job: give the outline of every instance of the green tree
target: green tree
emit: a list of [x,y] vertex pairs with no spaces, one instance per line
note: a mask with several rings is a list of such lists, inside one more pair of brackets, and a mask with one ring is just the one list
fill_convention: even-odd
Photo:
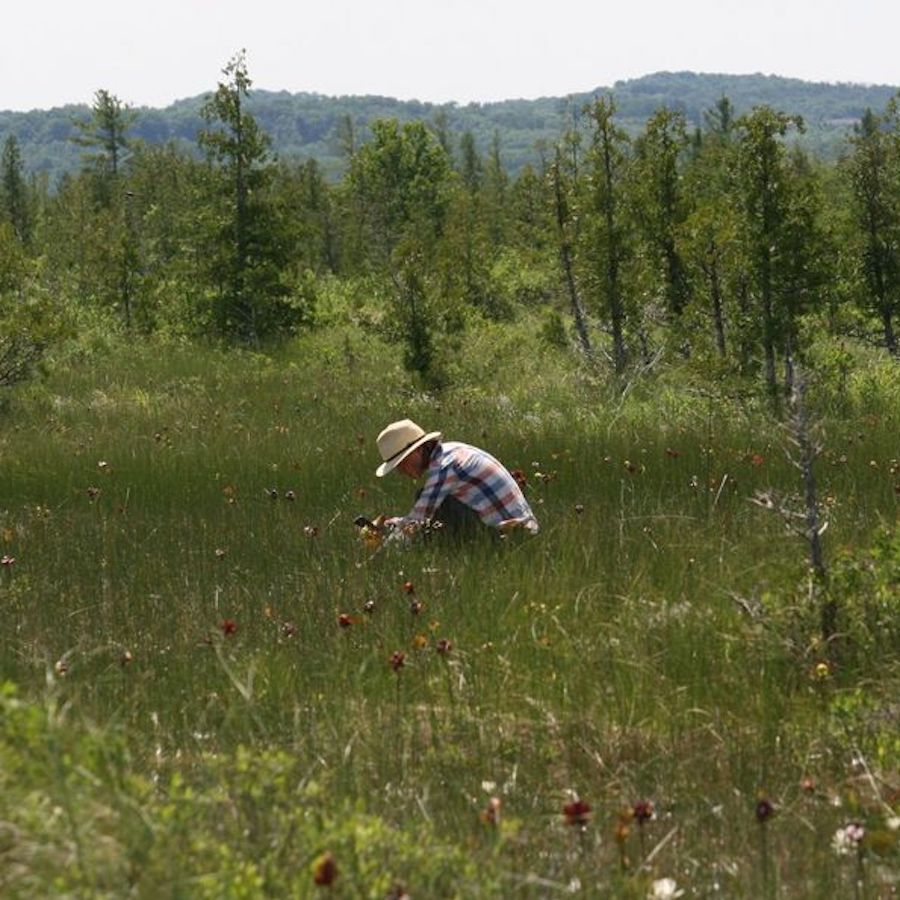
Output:
[[851,152],[843,167],[850,187],[851,215],[857,231],[852,246],[862,308],[878,316],[885,345],[893,356],[900,355],[895,323],[900,307],[900,173],[900,120],[897,102],[893,101],[885,116],[879,116],[867,109],[850,140]]
[[102,204],[108,205],[115,201],[113,185],[119,174],[123,160],[129,146],[128,132],[136,120],[137,114],[130,106],[103,88],[96,92],[91,109],[91,116],[87,121],[74,121],[77,133],[73,138],[74,143],[92,152],[85,153],[84,159],[97,178],[97,195]]
[[626,330],[626,305],[622,281],[622,268],[629,251],[630,239],[623,201],[624,186],[627,180],[630,161],[628,136],[613,123],[616,107],[612,97],[598,97],[586,111],[591,124],[590,146],[586,158],[588,192],[586,237],[592,273],[591,284],[610,330],[613,346],[612,358],[615,373],[620,376],[627,364]]
[[684,174],[684,193],[690,197],[690,210],[680,230],[679,251],[686,263],[697,301],[696,316],[702,322],[705,318],[712,322],[715,350],[721,359],[728,357],[728,324],[737,325],[737,313],[733,299],[741,265],[735,213],[731,185],[734,156],[734,110],[729,100],[724,97],[704,114],[705,130],[701,132],[691,161]]
[[372,139],[359,148],[351,163],[348,180],[364,230],[364,238],[368,247],[370,265],[382,271],[390,269],[392,254],[404,238],[413,237],[424,248],[432,250],[442,231],[450,197],[451,169],[447,154],[421,121],[401,125],[395,120],[388,119],[375,122],[372,127]]
[[11,225],[18,239],[26,245],[30,242],[31,226],[27,188],[23,173],[23,160],[17,140],[14,135],[9,135],[3,145],[2,157],[0,157],[0,208],[4,217]]
[[680,112],[662,108],[653,114],[635,145],[635,161],[632,173],[632,207],[648,251],[647,258],[651,265],[650,284],[657,285],[669,314],[680,317],[689,301],[691,292],[685,265],[678,248],[679,234],[688,213],[688,203],[681,186],[680,162],[689,144],[684,117]]
[[302,318],[304,312],[290,302],[288,286],[283,277],[288,248],[281,219],[269,191],[278,167],[269,154],[270,140],[244,106],[251,86],[244,53],[240,51],[222,71],[226,78],[203,106],[202,113],[208,127],[199,134],[199,142],[209,161],[209,197],[217,211],[214,222],[217,238],[217,251],[210,259],[210,273],[217,297],[214,320],[221,335],[253,343],[275,334],[291,330]]
[[791,354],[798,349],[797,321],[799,316],[814,298],[815,289],[821,280],[821,238],[816,229],[815,210],[816,194],[812,180],[803,173],[796,160],[789,159],[783,140],[791,126],[802,130],[803,120],[762,106],[737,121],[736,170],[736,204],[738,208],[738,240],[742,242],[747,270],[748,297],[757,315],[756,321],[763,349],[765,381],[774,406],[781,405],[776,367],[779,354],[788,364]]
[[438,254],[452,196],[453,175],[447,154],[429,130],[419,121],[400,126],[396,120],[380,120],[373,125],[373,138],[359,149],[351,162],[348,180],[349,206],[358,213],[362,236],[367,249],[365,265],[390,297],[387,330],[406,347],[405,366],[431,381],[437,381],[436,334],[442,331],[444,339],[459,326],[445,298],[436,297]]

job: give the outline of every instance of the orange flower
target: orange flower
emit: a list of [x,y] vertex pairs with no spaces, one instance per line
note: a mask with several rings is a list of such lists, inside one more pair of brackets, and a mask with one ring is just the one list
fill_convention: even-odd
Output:
[[500,823],[500,819],[502,802],[500,798],[496,796],[492,796],[488,802],[487,807],[481,812],[481,820],[485,823],[492,826],[498,826]]
[[331,852],[325,852],[316,859],[313,864],[313,879],[315,884],[319,886],[328,886],[332,885],[337,877],[337,868],[335,859]]

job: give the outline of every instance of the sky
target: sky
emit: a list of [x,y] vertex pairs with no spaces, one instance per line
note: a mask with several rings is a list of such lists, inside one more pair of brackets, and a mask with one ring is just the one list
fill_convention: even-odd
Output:
[[130,105],[156,107],[215,90],[228,60],[243,49],[254,88],[329,95],[380,95],[405,100],[468,103],[586,92],[659,71],[778,75],[813,81],[900,85],[900,0],[544,0],[170,0],[6,0],[0,42],[0,110],[47,109],[72,103],[89,103],[101,87]]

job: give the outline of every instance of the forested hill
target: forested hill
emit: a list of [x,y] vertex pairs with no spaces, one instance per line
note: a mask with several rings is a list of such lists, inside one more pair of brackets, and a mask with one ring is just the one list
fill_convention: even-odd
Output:
[[[691,124],[701,125],[704,113],[725,95],[739,114],[763,103],[786,113],[803,115],[808,131],[799,140],[816,155],[831,160],[840,153],[846,133],[868,106],[879,113],[897,91],[897,87],[817,83],[764,75],[727,75],[662,72],[569,96],[468,104],[435,104],[373,96],[330,97],[307,93],[253,91],[247,107],[271,138],[275,152],[285,160],[316,158],[331,177],[342,171],[348,150],[366,140],[370,122],[384,117],[428,122],[444,139],[447,147],[456,148],[463,133],[470,132],[483,153],[497,136],[502,161],[513,174],[536,159],[540,143],[553,142],[572,121],[572,114],[595,94],[613,94],[622,126],[637,131],[661,105],[682,110]],[[18,140],[27,172],[46,173],[52,185],[62,173],[79,168],[81,148],[72,142],[74,119],[88,119],[91,107],[87,104],[26,112],[0,112],[0,142],[12,133]],[[179,101],[163,109],[139,108],[129,136],[153,143],[171,141],[193,148],[201,125],[199,112],[204,96]],[[102,86],[116,94],[115,84]]]

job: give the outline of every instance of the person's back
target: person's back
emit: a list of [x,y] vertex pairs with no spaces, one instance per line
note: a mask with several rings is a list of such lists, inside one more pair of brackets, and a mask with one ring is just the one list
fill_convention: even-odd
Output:
[[426,433],[411,420],[401,420],[390,425],[379,434],[377,444],[383,460],[375,473],[381,477],[396,468],[411,478],[426,477],[412,509],[406,516],[386,519],[387,526],[402,529],[411,529],[434,520],[456,525],[458,520],[472,519],[472,512],[482,524],[504,531],[521,527],[530,533],[537,533],[540,527],[519,485],[509,471],[490,453],[472,445],[457,441],[444,441],[441,432]]

